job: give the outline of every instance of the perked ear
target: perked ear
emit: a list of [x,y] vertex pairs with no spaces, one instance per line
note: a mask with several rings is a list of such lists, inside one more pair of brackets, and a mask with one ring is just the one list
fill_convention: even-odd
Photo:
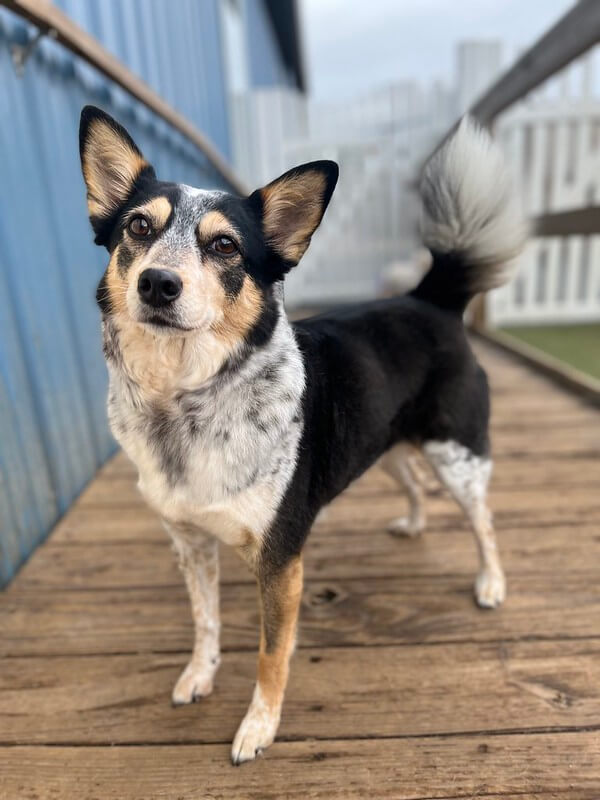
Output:
[[286,271],[297,264],[308,247],[312,236],[322,219],[336,185],[339,172],[336,162],[323,160],[308,163],[297,167],[287,172],[263,188],[254,192],[250,199],[259,202],[262,213],[264,235],[267,242],[285,264]]
[[83,174],[87,189],[88,210],[98,244],[106,244],[106,232],[110,225],[111,220],[129,197],[142,174],[154,178],[154,170],[146,161],[126,130],[110,116],[94,106],[85,106],[81,114],[79,136],[80,154]]

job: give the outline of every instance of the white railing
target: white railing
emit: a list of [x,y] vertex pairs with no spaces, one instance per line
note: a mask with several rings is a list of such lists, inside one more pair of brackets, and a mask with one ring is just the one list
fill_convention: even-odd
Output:
[[[495,133],[505,150],[521,195],[525,212],[530,218],[597,205],[600,198],[600,62],[598,48],[594,48],[498,119],[495,125]],[[487,301],[487,324],[493,327],[512,324],[589,322],[600,320],[600,235],[572,235],[535,237],[520,260],[517,275],[513,282],[491,294]],[[600,232],[600,217],[596,229]]]

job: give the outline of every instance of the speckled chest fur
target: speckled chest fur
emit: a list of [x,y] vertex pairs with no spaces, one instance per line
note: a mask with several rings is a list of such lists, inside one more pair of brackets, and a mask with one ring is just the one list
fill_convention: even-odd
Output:
[[[281,315],[268,345],[252,353],[239,364],[235,360],[204,380],[203,342],[183,338],[177,343],[171,338],[154,337],[148,342],[138,340],[134,348],[113,321],[105,322],[104,333],[110,376],[108,411],[112,432],[139,470],[139,488],[149,505],[169,522],[206,531],[233,546],[245,544],[249,534],[258,541],[266,532],[293,472],[302,429],[301,402],[305,374],[295,338],[285,316]],[[136,374],[136,356],[143,360],[142,374]]]

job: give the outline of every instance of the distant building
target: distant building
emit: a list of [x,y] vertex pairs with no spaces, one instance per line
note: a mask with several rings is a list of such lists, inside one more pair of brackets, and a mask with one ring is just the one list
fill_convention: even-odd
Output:
[[499,41],[487,41],[475,40],[458,43],[456,50],[456,94],[458,114],[462,114],[478,100],[498,76],[501,70],[502,46]]

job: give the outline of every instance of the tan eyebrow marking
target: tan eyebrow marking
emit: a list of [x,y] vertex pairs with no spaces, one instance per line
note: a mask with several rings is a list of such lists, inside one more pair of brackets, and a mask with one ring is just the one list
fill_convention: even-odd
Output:
[[208,242],[219,235],[231,236],[236,239],[239,235],[235,227],[229,219],[221,212],[216,210],[212,210],[203,215],[198,224],[197,231],[200,241],[204,242]]
[[134,209],[131,214],[144,214],[150,217],[155,226],[160,228],[165,226],[173,210],[172,205],[166,197],[162,196],[158,196]]

